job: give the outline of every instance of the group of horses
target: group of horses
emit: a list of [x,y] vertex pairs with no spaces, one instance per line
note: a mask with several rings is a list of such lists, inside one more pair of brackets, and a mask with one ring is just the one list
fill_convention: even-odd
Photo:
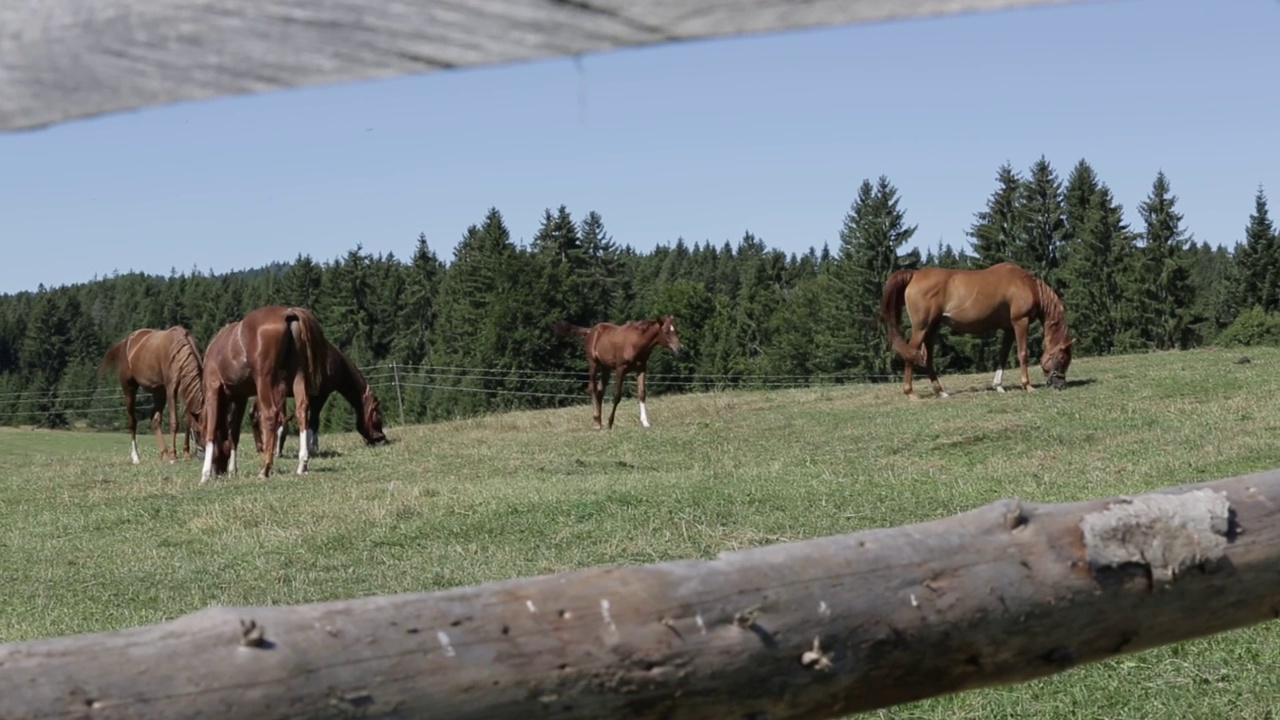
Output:
[[[1038,361],[1050,387],[1064,389],[1074,341],[1069,337],[1064,307],[1058,294],[1044,281],[1014,263],[1004,262],[981,269],[952,269],[937,267],[896,270],[883,284],[878,320],[885,326],[891,349],[904,361],[903,392],[911,399],[919,399],[913,389],[913,371],[916,364],[925,368],[936,397],[946,397],[933,363],[933,350],[937,335],[943,325],[960,334],[981,335],[1002,330],[1002,337],[991,387],[1003,393],[1003,371],[1010,351],[1016,343],[1021,385],[1025,391],[1033,390],[1028,369],[1028,334],[1032,322],[1041,321],[1044,331],[1043,353]],[[650,427],[646,409],[645,373],[648,359],[654,347],[665,346],[678,356],[682,348],[671,315],[652,320],[634,321],[621,325],[601,322],[587,329],[562,320],[555,323],[555,334],[583,336],[588,370],[588,391],[592,399],[594,428],[602,428],[602,402],[608,370],[612,370],[615,380],[613,403],[606,427],[612,428],[625,374],[635,372],[641,426]],[[899,327],[904,306],[912,329],[910,341],[904,338]]]
[[[327,340],[312,311],[304,308],[273,305],[258,308],[219,329],[202,356],[191,333],[179,325],[163,330],[144,328],[132,332],[109,348],[98,371],[116,368],[124,395],[133,463],[139,463],[134,407],[138,388],[150,390],[154,401],[152,422],[162,458],[177,459],[177,401],[184,405],[188,430],[184,437],[184,457],[190,458],[190,437],[205,444],[201,484],[213,474],[234,472],[242,420],[251,397],[255,400],[250,414],[256,450],[263,455],[259,477],[267,477],[284,443],[285,399],[293,396],[300,435],[297,474],[306,473],[310,455],[318,452],[319,413],[331,392],[341,393],[356,411],[356,428],[370,446],[387,442],[378,398],[350,359]],[[946,397],[933,363],[933,347],[941,326],[966,335],[1003,331],[992,387],[1003,393],[1003,372],[1010,351],[1016,343],[1021,386],[1030,392],[1027,341],[1031,322],[1041,321],[1045,338],[1039,363],[1051,387],[1063,389],[1073,349],[1060,297],[1047,283],[1012,262],[977,270],[930,267],[895,271],[884,282],[878,318],[886,327],[890,347],[904,362],[903,393],[915,400],[912,382],[914,366],[925,368],[936,397]],[[677,357],[683,349],[671,314],[617,325],[603,321],[587,328],[560,319],[552,326],[555,335],[583,337],[594,427],[612,429],[626,374],[635,374],[641,426],[649,427],[645,381],[648,360],[655,347],[666,347]],[[606,426],[602,420],[603,398],[610,371],[614,379],[614,397]],[[173,447],[170,454],[161,431],[161,415],[167,406]],[[904,307],[913,332],[907,340],[899,327]]]
[[[339,392],[355,410],[357,430],[370,446],[387,443],[379,399],[352,361],[326,338],[313,313],[305,308],[270,305],[256,308],[218,330],[202,355],[188,329],[177,325],[164,330],[145,328],[134,330],[109,348],[99,366],[99,374],[115,369],[123,392],[133,463],[140,463],[137,446],[135,404],[139,387],[150,392],[153,398],[152,423],[162,459],[177,460],[178,402],[183,406],[186,423],[183,454],[189,460],[191,437],[204,447],[201,484],[215,474],[237,473],[237,454],[242,423],[250,398],[254,399],[250,417],[256,450],[263,455],[259,477],[269,477],[275,457],[282,453],[286,418],[284,413],[286,397],[293,397],[300,436],[297,473],[305,474],[311,454],[318,452],[319,413],[330,394]],[[167,406],[173,450],[168,449],[160,423]]]

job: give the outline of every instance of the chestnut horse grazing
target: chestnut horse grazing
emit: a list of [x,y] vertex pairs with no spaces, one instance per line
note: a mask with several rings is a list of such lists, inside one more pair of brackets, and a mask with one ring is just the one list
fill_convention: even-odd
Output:
[[[191,432],[199,433],[204,404],[201,354],[194,340],[186,328],[176,325],[164,330],[148,328],[136,329],[108,349],[98,369],[100,377],[112,368],[116,369],[124,397],[126,416],[131,438],[131,459],[134,464],[140,464],[136,436],[137,425],[135,413],[136,396],[139,386],[149,391],[153,399],[152,423],[162,460],[169,456],[171,463],[177,459],[178,403],[180,399],[185,411],[187,429],[184,433],[184,458],[190,458]],[[169,411],[169,424],[173,450],[169,452],[162,433],[162,414],[167,404]],[[197,434],[196,440],[199,445],[201,436]]]
[[266,440],[259,477],[269,477],[275,452],[276,428],[284,422],[283,410],[286,388],[292,387],[302,439],[297,474],[305,474],[309,457],[306,424],[309,397],[315,394],[327,359],[328,343],[314,315],[308,309],[271,305],[257,308],[222,328],[209,343],[204,360],[205,410],[203,424],[207,447],[201,477],[202,484],[214,473],[235,472],[240,428],[249,398],[255,396]]
[[620,325],[601,322],[587,329],[561,320],[556,322],[554,328],[556,334],[562,336],[572,334],[584,337],[588,371],[588,389],[593,405],[593,424],[596,429],[601,429],[602,404],[606,378],[601,366],[613,370],[615,377],[614,397],[607,428],[612,429],[617,407],[621,400],[623,380],[627,372],[635,372],[642,427],[650,427],[645,404],[646,399],[645,378],[647,361],[653,349],[659,345],[667,347],[675,357],[679,355],[681,346],[674,324],[674,316],[666,315],[657,319],[633,321]]
[[[345,398],[355,412],[356,418],[356,429],[368,445],[386,444],[387,438],[383,430],[383,418],[380,408],[380,402],[355,364],[331,342],[327,350],[327,361],[315,395],[309,399],[308,424],[309,455],[317,454],[319,450],[318,431],[321,412],[331,393],[337,392]],[[254,435],[255,447],[261,453],[264,448],[261,435],[261,425],[256,402],[250,411],[250,420]],[[287,419],[277,429],[277,456],[282,456]],[[286,396],[292,397],[292,388],[286,387]]]
[[[890,275],[884,285],[879,318],[885,323],[892,348],[905,362],[903,392],[914,400],[912,385],[913,365],[923,365],[928,373],[932,388],[937,396],[946,397],[933,366],[932,350],[941,323],[959,333],[977,335],[1004,330],[991,386],[1003,393],[1003,371],[1011,345],[1016,340],[1021,384],[1026,391],[1032,390],[1027,367],[1027,333],[1032,320],[1042,321],[1045,336],[1040,365],[1052,387],[1062,390],[1070,363],[1073,340],[1069,339],[1063,306],[1057,294],[1044,282],[1017,265],[1006,262],[978,270],[930,268],[900,270]],[[912,329],[910,342],[904,340],[899,328],[902,307],[905,303]]]

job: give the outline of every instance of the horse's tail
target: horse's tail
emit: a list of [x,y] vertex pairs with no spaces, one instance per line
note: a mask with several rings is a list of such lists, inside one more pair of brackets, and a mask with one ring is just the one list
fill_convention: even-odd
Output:
[[117,367],[123,358],[128,339],[128,336],[111,345],[106,352],[97,369],[97,376],[101,377],[107,373],[110,369]]
[[880,319],[887,327],[888,339],[893,350],[904,360],[911,362],[918,361],[911,352],[906,340],[900,331],[901,312],[905,296],[905,291],[915,274],[914,269],[902,269],[891,274],[884,284],[880,308]]
[[178,392],[188,412],[198,416],[203,410],[204,401],[203,378],[203,358],[194,339],[186,328],[177,325],[178,339],[170,350],[170,366],[177,379]]
[[586,336],[589,331],[589,328],[578,326],[563,320],[558,320],[554,325],[554,331],[556,335],[561,336],[569,335]]
[[289,333],[294,333],[294,339],[301,353],[307,396],[318,394],[320,382],[327,362],[327,354],[328,342],[314,314],[305,308],[292,307],[287,310],[285,317]]

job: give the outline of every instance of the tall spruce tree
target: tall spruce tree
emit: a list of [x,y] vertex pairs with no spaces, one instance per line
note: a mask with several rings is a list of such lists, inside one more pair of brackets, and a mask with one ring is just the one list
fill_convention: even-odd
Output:
[[973,239],[974,267],[982,268],[1008,261],[1016,261],[1015,253],[1025,226],[1025,207],[1021,201],[1022,189],[1022,179],[1008,162],[998,168],[996,189],[989,198],[985,209],[975,214],[975,220],[967,234]]
[[1061,292],[1063,288],[1059,280],[1060,255],[1067,231],[1062,183],[1048,160],[1042,155],[1033,165],[1019,192],[1019,202],[1022,207],[1022,226],[1013,250],[1013,259],[1024,268]]
[[1265,312],[1276,312],[1280,307],[1280,242],[1277,238],[1276,228],[1269,215],[1268,200],[1260,184],[1255,195],[1255,207],[1248,220],[1244,242],[1237,246],[1236,255],[1240,285],[1241,302],[1245,308],[1259,307]]
[[585,257],[584,288],[587,304],[595,321],[621,321],[619,316],[622,312],[622,293],[620,273],[620,255],[618,246],[607,232],[601,215],[593,210],[588,213],[579,224],[578,232]]
[[1191,313],[1194,301],[1194,287],[1191,283],[1186,244],[1191,240],[1182,226],[1183,215],[1176,211],[1177,196],[1172,194],[1169,182],[1163,171],[1159,171],[1148,196],[1138,207],[1144,226],[1143,264],[1139,281],[1146,280],[1146,314],[1152,319],[1151,339],[1156,349],[1187,348],[1190,340],[1188,329],[1192,321]]
[[1091,355],[1105,354],[1112,351],[1121,328],[1123,308],[1121,298],[1123,274],[1133,250],[1134,235],[1123,219],[1123,206],[1115,201],[1109,188],[1104,184],[1095,188],[1093,197],[1086,203],[1086,215],[1077,227],[1075,239],[1063,273],[1067,281],[1063,297],[1073,335],[1077,340],[1079,353]]
[[911,239],[917,228],[905,223],[905,211],[901,208],[897,188],[882,174],[874,186],[865,178],[860,185],[857,196],[845,218],[840,235],[839,257],[835,273],[844,298],[843,326],[848,328],[850,340],[844,366],[869,375],[889,375],[892,371],[892,359],[886,347],[883,331],[878,322],[879,306],[884,283],[892,272],[912,264],[912,258],[899,253],[901,247]]

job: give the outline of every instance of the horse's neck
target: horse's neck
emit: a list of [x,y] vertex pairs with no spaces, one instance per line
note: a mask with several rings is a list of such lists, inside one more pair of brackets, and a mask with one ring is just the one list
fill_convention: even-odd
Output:
[[335,390],[343,396],[357,413],[363,413],[363,400],[368,386],[353,370],[348,362],[340,359],[337,365],[337,373],[329,377],[327,382],[320,383],[322,389],[330,391]]
[[1040,312],[1046,338],[1055,342],[1064,342],[1067,333],[1064,309],[1055,291],[1045,283],[1037,278],[1035,281],[1039,299]]

